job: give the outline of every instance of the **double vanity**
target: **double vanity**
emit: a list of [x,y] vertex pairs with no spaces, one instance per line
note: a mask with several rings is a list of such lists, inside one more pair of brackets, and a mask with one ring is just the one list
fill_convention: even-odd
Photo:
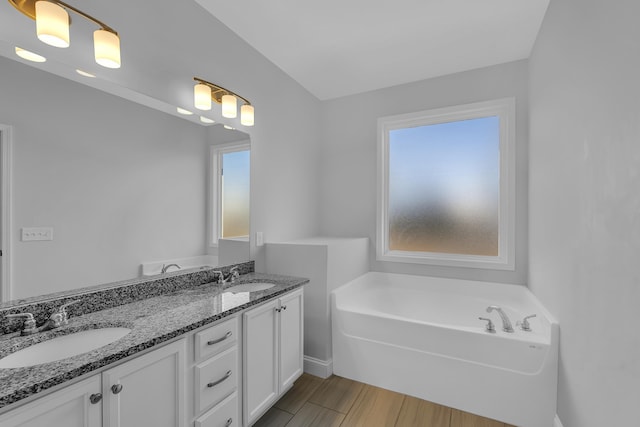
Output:
[[[253,263],[241,265],[240,278],[233,283],[218,284],[213,281],[212,269],[184,272],[66,295],[60,295],[0,308],[0,423],[3,427],[52,425],[77,426],[186,426],[207,427],[251,425],[285,392],[302,373],[303,343],[303,286],[307,279],[253,273]],[[76,302],[68,308],[68,323],[41,332],[20,336],[20,321],[6,318],[7,314],[31,312],[39,325],[59,307],[70,302]]]

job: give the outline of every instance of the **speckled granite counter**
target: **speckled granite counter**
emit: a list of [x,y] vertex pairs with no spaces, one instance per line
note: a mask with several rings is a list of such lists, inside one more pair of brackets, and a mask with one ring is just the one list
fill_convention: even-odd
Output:
[[[20,338],[18,333],[0,335],[0,358],[32,344],[77,331],[99,327],[126,327],[133,330],[126,336],[108,345],[80,355],[49,363],[24,368],[0,369],[0,412],[4,412],[14,406],[12,404],[47,389],[93,371],[98,372],[108,365],[230,315],[264,302],[305,284],[307,279],[255,273],[243,274],[235,284],[226,284],[222,290],[219,285],[209,283],[187,286],[148,298],[70,318],[69,324],[58,329]],[[264,282],[275,283],[274,287],[263,291],[232,293],[224,290],[237,283]]]

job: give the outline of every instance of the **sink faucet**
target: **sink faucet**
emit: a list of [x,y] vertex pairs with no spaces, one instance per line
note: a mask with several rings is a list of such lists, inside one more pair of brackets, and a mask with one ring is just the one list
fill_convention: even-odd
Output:
[[58,309],[50,315],[50,316],[40,327],[36,327],[36,322],[32,313],[24,312],[26,313],[11,314],[7,314],[5,318],[23,318],[24,320],[21,332],[22,336],[30,335],[39,332],[55,329],[68,324],[68,314],[66,310],[68,307],[81,301],[80,300],[76,300],[64,304]]
[[218,270],[213,270],[214,280],[217,275],[216,284],[224,284],[228,281],[232,283],[239,277],[239,267],[235,266],[230,269],[228,274],[225,275],[222,271]]
[[167,273],[167,270],[172,267],[177,267],[177,269],[181,269],[181,268],[178,264],[172,263],[173,264],[163,265],[161,270],[161,274],[163,274]]
[[503,326],[503,330],[504,332],[513,333],[514,331],[511,322],[505,312],[499,307],[494,305],[490,305],[492,306],[487,307],[486,312],[490,314],[493,310],[497,311],[500,316],[502,320]]

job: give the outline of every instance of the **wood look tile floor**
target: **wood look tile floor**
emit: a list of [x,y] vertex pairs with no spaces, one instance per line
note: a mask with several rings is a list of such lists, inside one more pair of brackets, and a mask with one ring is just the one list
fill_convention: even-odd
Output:
[[256,422],[255,427],[472,427],[514,427],[507,424],[443,406],[402,394],[336,376],[323,379],[304,373],[289,391],[261,418]]

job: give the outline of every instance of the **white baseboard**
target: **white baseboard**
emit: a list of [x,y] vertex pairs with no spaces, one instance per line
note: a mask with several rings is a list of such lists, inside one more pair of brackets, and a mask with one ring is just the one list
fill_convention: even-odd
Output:
[[303,359],[304,372],[322,378],[327,378],[333,374],[333,365],[331,359],[327,361],[322,360],[305,355]]
[[554,419],[554,427],[563,427],[563,426],[557,414],[556,415]]

